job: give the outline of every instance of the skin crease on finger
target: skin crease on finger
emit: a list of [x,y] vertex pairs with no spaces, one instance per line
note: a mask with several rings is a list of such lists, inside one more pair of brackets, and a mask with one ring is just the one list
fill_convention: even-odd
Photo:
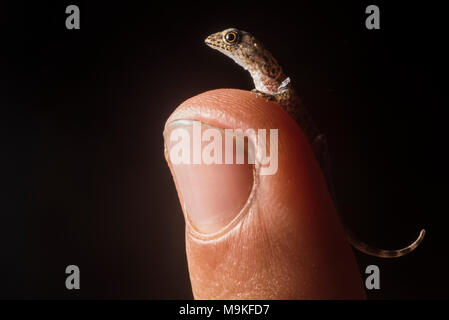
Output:
[[[196,299],[364,299],[365,295],[357,264],[326,188],[326,184],[306,138],[292,118],[276,103],[264,100],[247,91],[232,89],[220,89],[203,93],[187,100],[178,107],[168,119],[167,123],[181,119],[197,120],[219,128],[266,129],[279,129],[278,151],[278,171],[273,175],[260,176],[248,210],[239,216],[239,221],[220,236],[208,239],[197,236],[189,222],[186,211],[186,249],[193,294]],[[182,204],[182,197],[178,188],[178,193]]]

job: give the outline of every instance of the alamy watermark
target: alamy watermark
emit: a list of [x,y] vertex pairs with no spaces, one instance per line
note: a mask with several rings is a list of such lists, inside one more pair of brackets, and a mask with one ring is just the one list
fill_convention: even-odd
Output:
[[68,290],[79,289],[80,289],[80,270],[78,266],[76,265],[68,265],[65,270],[65,273],[69,275],[66,278],[65,285]]
[[[180,127],[172,130],[169,138],[171,145],[169,153],[170,161],[173,165],[186,164],[204,164],[208,165],[215,164],[254,164],[258,170],[259,175],[274,175],[278,169],[278,129],[271,129],[268,131],[265,129],[221,129],[212,127],[205,125],[198,121],[189,121],[192,127]],[[267,140],[267,133],[269,137]],[[245,160],[245,153],[247,156]]]

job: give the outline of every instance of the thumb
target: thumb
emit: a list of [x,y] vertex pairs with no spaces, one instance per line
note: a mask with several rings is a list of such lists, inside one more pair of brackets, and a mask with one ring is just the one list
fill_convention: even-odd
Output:
[[[256,96],[247,91],[228,89],[221,89],[203,93],[184,102],[177,108],[167,121],[164,132],[166,158],[175,182],[186,222],[186,249],[193,294],[196,299],[353,299],[364,298],[364,292],[357,265],[327,190],[325,181],[306,138],[298,126],[279,105]],[[243,156],[239,154],[238,131],[224,130],[238,128],[248,133],[248,142],[244,151],[244,164],[240,164]],[[269,156],[263,158],[263,139],[257,134],[261,129],[266,129]],[[253,165],[250,160],[252,154],[255,160]]]

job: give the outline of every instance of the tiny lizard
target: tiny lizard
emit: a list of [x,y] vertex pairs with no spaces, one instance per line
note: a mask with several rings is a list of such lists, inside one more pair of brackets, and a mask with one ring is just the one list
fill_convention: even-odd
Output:
[[[281,67],[269,51],[251,34],[234,28],[230,28],[210,35],[205,39],[205,43],[210,47],[217,50],[233,59],[239,65],[251,74],[255,87],[252,91],[258,96],[274,101],[280,104],[300,126],[311,145],[325,177],[328,189],[335,206],[337,205],[330,170],[330,164],[326,137],[318,130],[291,84],[290,78],[285,75]],[[379,249],[366,244],[355,237],[351,230],[344,226],[346,234],[351,245],[360,251],[369,255],[385,258],[394,258],[402,256],[414,250],[424,238],[425,230],[421,230],[417,239],[408,246],[401,249],[393,250]]]

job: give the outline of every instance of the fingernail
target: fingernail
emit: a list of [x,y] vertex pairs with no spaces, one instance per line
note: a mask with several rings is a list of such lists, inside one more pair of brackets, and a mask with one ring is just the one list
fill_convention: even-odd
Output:
[[[243,164],[236,164],[235,148],[231,147],[233,139],[229,134],[229,130],[220,129],[197,121],[185,120],[178,120],[167,124],[164,133],[166,159],[170,164],[173,177],[175,181],[187,223],[191,225],[195,231],[205,234],[211,234],[219,232],[231,224],[247,204],[253,188],[254,181],[253,172],[255,166],[247,161]],[[251,141],[245,147],[252,149]]]

